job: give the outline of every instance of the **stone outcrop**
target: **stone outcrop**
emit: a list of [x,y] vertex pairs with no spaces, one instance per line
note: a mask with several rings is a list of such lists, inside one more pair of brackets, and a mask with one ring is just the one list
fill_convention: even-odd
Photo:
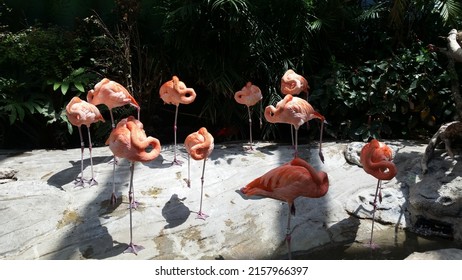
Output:
[[[195,219],[199,206],[202,162],[191,161],[191,189],[186,186],[188,168],[187,159],[182,166],[172,165],[173,147],[165,146],[156,160],[145,164],[136,163],[134,177],[135,198],[141,203],[133,216],[134,242],[146,248],[137,255],[123,253],[129,239],[129,218],[128,203],[129,163],[123,160],[117,165],[115,179],[119,200],[115,207],[109,204],[112,188],[112,154],[107,147],[93,148],[97,186],[75,187],[73,181],[80,173],[80,149],[60,150],[38,150],[17,152],[1,151],[0,158],[3,167],[13,170],[14,176],[0,185],[0,259],[248,259],[263,259],[286,258],[285,232],[288,212],[286,203],[267,198],[245,197],[238,191],[256,177],[293,159],[293,150],[291,146],[260,142],[255,144],[255,151],[247,152],[239,143],[217,144],[206,165],[203,210],[210,216],[206,221]],[[373,199],[377,180],[351,161],[362,145],[356,142],[356,149],[348,143],[327,142],[323,146],[325,164],[319,161],[317,142],[310,145],[299,145],[299,155],[318,169],[328,173],[330,185],[327,195],[319,199],[299,198],[295,201],[297,212],[292,218],[292,253],[296,255],[329,244],[345,244],[365,241],[370,233],[371,203]],[[393,180],[383,182],[383,201],[377,207],[375,232],[388,227],[413,230],[418,226],[427,225],[428,234],[432,234],[432,221],[444,222],[452,231],[445,237],[461,240],[459,184],[461,172],[457,154],[454,160],[446,158],[441,150],[436,150],[427,174],[422,176],[419,163],[426,144],[401,141],[384,142],[397,148],[394,161],[400,171]],[[84,156],[84,177],[91,175],[87,149]],[[185,150],[180,148],[180,155],[186,159]]]

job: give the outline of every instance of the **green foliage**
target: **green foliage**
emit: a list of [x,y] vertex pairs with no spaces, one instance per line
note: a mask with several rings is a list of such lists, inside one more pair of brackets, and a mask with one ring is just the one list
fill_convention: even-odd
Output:
[[[41,125],[33,125],[27,130],[38,130],[27,132],[28,136],[39,134],[45,127],[50,125],[59,128],[63,126],[71,127],[63,113],[63,109],[72,96],[84,92],[88,81],[95,76],[82,61],[85,50],[82,40],[70,32],[57,27],[44,28],[38,25],[16,32],[6,31],[0,33],[0,108],[1,114],[0,119],[3,123],[20,127],[32,117],[36,120],[41,120]],[[32,146],[45,144],[38,144],[39,139],[29,139]],[[59,94],[54,93],[59,89]]]
[[333,60],[331,73],[316,78],[324,82],[323,87],[313,92],[311,97],[313,102],[319,103],[322,111],[327,112],[326,117],[331,126],[334,137],[366,140],[370,137],[381,138],[412,138],[425,137],[431,131],[454,116],[454,106],[448,86],[449,77],[446,71],[440,67],[435,53],[428,52],[423,46],[422,42],[418,41],[409,49],[405,48],[397,50],[391,57],[381,60],[368,60],[356,66],[347,66]]
[[[190,117],[181,124],[192,126],[202,125],[217,129],[224,127],[237,127],[241,137],[247,137],[248,117],[247,109],[235,102],[233,95],[249,81],[259,86],[263,94],[262,107],[276,104],[281,98],[279,86],[281,76],[289,67],[305,76],[310,84],[310,103],[328,119],[327,130],[332,137],[347,139],[366,139],[370,137],[425,137],[455,114],[450,96],[448,75],[441,67],[445,61],[438,61],[435,54],[427,52],[423,45],[434,42],[450,28],[460,25],[461,1],[426,1],[418,0],[392,1],[296,0],[292,1],[244,0],[157,0],[78,1],[74,0],[37,2],[15,0],[13,10],[2,4],[0,12],[0,127],[12,124],[33,139],[42,131],[54,131],[50,135],[66,144],[66,136],[75,135],[62,110],[73,95],[81,95],[95,84],[103,76],[124,84],[141,105],[143,122],[146,128],[163,129],[163,122],[174,115],[159,98],[158,88],[175,74],[198,94],[195,102],[180,109],[180,119],[184,113]],[[280,137],[278,126],[265,122],[254,130],[254,137],[272,140]],[[47,23],[58,22],[70,29],[39,22],[21,30],[5,26],[21,15],[20,23],[35,22],[40,7],[46,7],[42,20]],[[108,124],[97,124],[96,142],[103,143],[110,128]],[[119,108],[113,113],[126,116],[131,109]],[[253,108],[252,119],[260,115],[260,108]],[[30,126],[27,122],[41,123],[42,127]],[[107,108],[100,106],[101,113],[107,114]],[[44,146],[42,138],[34,145]],[[24,17],[21,8],[30,13]],[[61,12],[54,18],[55,11]]]

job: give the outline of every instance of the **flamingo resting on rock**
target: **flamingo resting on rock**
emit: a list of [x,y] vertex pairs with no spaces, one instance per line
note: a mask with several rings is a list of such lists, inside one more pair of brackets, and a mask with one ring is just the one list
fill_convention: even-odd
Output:
[[[132,116],[127,117],[129,118],[122,119],[111,133],[106,143],[109,147],[115,156],[127,159],[130,163],[130,173],[131,173],[128,197],[129,197],[130,221],[130,242],[125,252],[136,253],[144,248],[133,243],[132,220],[132,208],[136,208],[137,204],[134,198],[134,190],[133,181],[135,165],[136,162],[148,162],[154,160],[160,154],[161,148],[159,140],[153,137],[147,137],[143,128],[143,124]],[[152,150],[148,152],[145,150],[151,145]]]
[[[118,83],[107,78],[104,78],[94,86],[94,89],[89,90],[87,94],[87,100],[92,104],[96,105],[103,104],[107,106],[110,112],[112,130],[115,128],[115,123],[112,111],[113,108],[120,107],[129,104],[137,109],[138,117],[138,121],[140,118],[140,107],[134,98],[125,87]],[[113,189],[110,201],[111,205],[115,205],[117,200],[115,193],[115,166],[117,162],[117,158],[114,158],[113,163]]]
[[200,206],[197,218],[205,220],[209,216],[202,211],[203,188],[204,186],[205,164],[207,159],[213,150],[214,146],[214,140],[213,136],[209,133],[205,127],[201,127],[198,131],[190,134],[186,137],[184,144],[189,156],[188,157],[188,177],[187,184],[190,188],[190,156],[195,160],[203,160],[203,164],[201,180],[201,191]]
[[92,155],[92,145],[90,129],[90,125],[99,121],[104,121],[104,119],[96,106],[85,101],[80,99],[79,97],[73,97],[66,107],[66,114],[68,119],[71,124],[78,127],[81,145],[81,172],[80,179],[76,179],[76,186],[84,186],[83,169],[83,164],[84,142],[81,127],[83,124],[87,127],[89,143],[89,149],[91,169],[91,178],[89,181],[90,186],[98,184],[94,177]]
[[317,118],[321,120],[320,138],[319,149],[319,157],[324,164],[324,157],[322,153],[322,144],[323,126],[325,121],[325,117],[313,109],[313,108],[306,100],[287,94],[284,99],[280,101],[276,104],[276,109],[274,106],[270,105],[265,108],[265,117],[268,122],[275,123],[287,123],[293,125],[295,129],[295,154],[294,158],[298,156],[298,130],[301,125],[307,122],[312,119]]
[[[250,82],[247,82],[247,83],[241,90],[236,92],[234,96],[235,99],[237,103],[242,104],[247,106],[248,112],[249,123],[250,133],[250,150],[253,150],[252,143],[252,125],[251,112],[250,107],[255,105],[257,103],[262,99],[262,94],[260,89],[258,86],[254,85]],[[262,124],[261,118],[260,117],[260,127]]]
[[196,97],[196,93],[193,88],[187,88],[184,82],[180,81],[177,76],[173,76],[171,80],[166,82],[161,86],[159,91],[160,97],[164,102],[166,104],[171,104],[176,106],[175,114],[174,127],[174,158],[172,164],[176,164],[181,165],[182,162],[177,159],[177,154],[176,150],[177,142],[177,121],[179,104],[189,104],[193,102]]
[[286,235],[286,241],[288,249],[289,260],[291,257],[291,249],[290,245],[291,239],[291,228],[290,223],[291,219],[291,215],[295,215],[295,209],[294,200],[299,197],[319,198],[325,196],[329,187],[329,182],[327,173],[315,170],[313,167],[301,158],[296,157],[290,162],[269,171],[260,177],[255,179],[240,190],[245,196],[252,196],[254,195],[267,197],[282,201],[287,202],[289,210]]
[[371,243],[372,242],[374,225],[375,213],[377,205],[377,197],[379,197],[379,203],[382,199],[381,190],[381,180],[390,180],[395,177],[397,173],[397,169],[394,163],[392,162],[393,152],[391,148],[385,144],[375,139],[373,139],[363,147],[360,153],[360,161],[362,165],[365,172],[373,176],[378,179],[374,200],[373,204],[372,225],[371,236],[369,244],[371,248],[377,247]]

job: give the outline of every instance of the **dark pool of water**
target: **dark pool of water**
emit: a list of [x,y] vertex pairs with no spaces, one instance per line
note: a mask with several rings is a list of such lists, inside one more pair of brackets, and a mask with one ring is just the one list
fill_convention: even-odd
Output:
[[373,243],[377,244],[379,248],[371,249],[369,245],[369,240],[360,241],[356,241],[346,244],[332,244],[303,253],[298,253],[293,255],[293,259],[331,260],[403,260],[414,252],[422,252],[441,249],[454,248],[462,249],[462,243],[443,238],[429,237],[423,237],[411,232],[402,230],[397,232],[384,231],[379,234],[374,234]]

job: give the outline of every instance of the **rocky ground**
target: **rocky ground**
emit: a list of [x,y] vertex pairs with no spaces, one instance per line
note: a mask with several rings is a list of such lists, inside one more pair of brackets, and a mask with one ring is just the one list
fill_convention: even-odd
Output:
[[[291,146],[264,142],[258,142],[254,151],[245,151],[242,143],[216,144],[213,153],[206,163],[203,209],[210,217],[205,220],[196,219],[196,213],[199,209],[202,162],[191,161],[191,188],[187,188],[188,164],[185,150],[179,145],[180,158],[185,162],[180,166],[170,164],[173,157],[173,146],[165,146],[157,159],[146,164],[136,163],[134,178],[135,198],[140,204],[133,214],[133,242],[146,248],[137,255],[122,253],[129,242],[128,186],[130,178],[129,163],[122,159],[116,167],[115,182],[119,199],[117,205],[111,206],[109,202],[112,190],[113,174],[112,156],[108,147],[93,148],[94,171],[98,182],[96,186],[75,187],[74,180],[80,173],[80,149],[58,150],[0,151],[0,259],[279,259],[288,257],[285,238],[288,209],[287,204],[268,198],[246,198],[238,191],[256,177],[292,159],[293,153]],[[330,185],[327,195],[321,198],[298,198],[295,202],[297,213],[292,218],[292,250],[296,257],[330,244],[364,244],[370,236],[372,206],[377,180],[355,163],[363,143],[328,142],[322,145],[326,163],[319,161],[317,143],[300,146],[300,156],[318,169],[328,173]],[[452,161],[443,151],[437,151],[430,163],[428,174],[421,175],[420,161],[427,144],[405,141],[384,141],[395,149],[396,155],[394,161],[400,171],[393,180],[383,182],[382,199],[376,214],[375,235],[391,228],[401,231],[405,229],[424,235],[438,236],[454,241],[454,247],[459,249],[457,241],[462,240],[460,184],[462,173],[459,157]],[[91,175],[88,148],[84,155],[84,177],[88,179]],[[398,244],[406,243],[406,237],[394,238]],[[460,256],[451,251],[451,256]]]

